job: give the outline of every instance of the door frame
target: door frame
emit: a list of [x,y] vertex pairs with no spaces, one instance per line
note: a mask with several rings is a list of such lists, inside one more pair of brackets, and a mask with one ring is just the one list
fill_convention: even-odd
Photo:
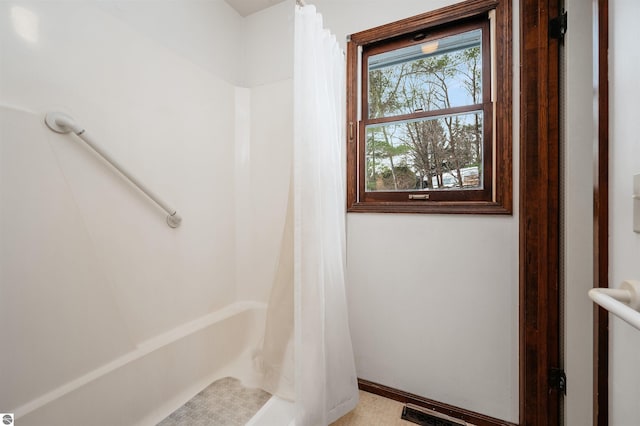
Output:
[[560,88],[559,57],[560,41],[549,36],[549,21],[560,14],[560,0],[520,0],[520,184],[520,235],[519,276],[520,320],[520,425],[560,425],[560,391],[550,383],[550,369],[562,367],[560,348],[560,239],[560,118],[559,92]]
[[[593,58],[597,72],[597,79],[595,79],[597,98],[596,104],[597,112],[597,137],[595,143],[594,215],[594,287],[609,287],[609,249],[608,245],[609,229],[609,191],[608,186],[609,164],[609,101],[608,78],[608,0],[593,0],[594,10],[596,14],[594,18],[594,28],[597,32],[593,39],[597,46],[597,56]],[[609,317],[606,309],[594,304],[593,335],[593,369],[594,373],[593,394],[593,424],[599,426],[607,426],[609,413],[608,406],[609,328]]]

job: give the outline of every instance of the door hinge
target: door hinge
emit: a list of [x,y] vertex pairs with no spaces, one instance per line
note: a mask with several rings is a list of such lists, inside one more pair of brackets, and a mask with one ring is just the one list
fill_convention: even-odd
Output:
[[566,375],[563,369],[559,368],[551,368],[549,371],[549,384],[550,388],[555,389],[559,391],[566,396],[567,388],[567,380]]
[[549,23],[549,37],[553,39],[563,40],[565,35],[567,31],[567,24],[568,18],[567,12],[563,10],[562,14],[556,17],[551,19]]

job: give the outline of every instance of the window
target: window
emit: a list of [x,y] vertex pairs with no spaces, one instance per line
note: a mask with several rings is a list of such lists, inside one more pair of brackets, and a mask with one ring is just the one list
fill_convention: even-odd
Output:
[[509,1],[474,0],[352,35],[348,44],[347,103],[348,144],[347,155],[348,212],[467,213],[510,214],[512,198],[511,137],[511,64]]

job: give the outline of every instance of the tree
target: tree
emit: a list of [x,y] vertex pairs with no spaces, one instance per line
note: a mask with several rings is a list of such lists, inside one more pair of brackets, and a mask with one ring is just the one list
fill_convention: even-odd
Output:
[[[368,172],[367,187],[370,190],[376,190],[382,188],[378,188],[378,178],[383,171],[389,172],[392,177],[390,186],[383,189],[407,189],[400,184],[396,176],[396,166],[394,158],[406,155],[410,151],[410,147],[403,143],[394,144],[394,141],[400,141],[387,126],[380,126],[369,130],[367,146],[367,168]],[[404,167],[406,162],[402,162]]]
[[[481,99],[481,56],[480,47],[475,47],[473,48],[466,49],[460,53],[462,61],[468,66],[460,71],[466,78],[463,83],[467,91],[471,96],[474,104],[480,103]],[[482,136],[481,131],[481,119],[476,113],[474,120],[474,124],[473,131],[477,142],[475,146],[476,150],[476,159],[480,159],[481,155],[481,145],[480,141]]]
[[403,81],[407,67],[406,63],[399,66],[395,66],[387,67],[370,71],[368,75],[368,81],[369,89],[368,93],[369,113],[369,118],[376,118],[398,114],[403,103],[398,97],[398,91]]
[[[459,113],[383,125],[368,130],[367,149],[367,188],[374,191],[379,185],[380,173],[385,172],[390,176],[383,185],[387,189],[406,189],[406,179],[400,179],[397,171],[406,166],[415,175],[419,188],[443,187],[445,174],[452,174],[457,187],[463,187],[465,183],[462,170],[471,167],[480,167],[482,160],[482,113]],[[368,76],[369,86],[368,90],[369,118],[379,118],[424,111],[448,110],[460,104],[478,104],[481,99],[481,64],[480,47],[475,46],[454,52],[429,56],[416,60],[370,71]],[[468,99],[459,99],[468,95]]]

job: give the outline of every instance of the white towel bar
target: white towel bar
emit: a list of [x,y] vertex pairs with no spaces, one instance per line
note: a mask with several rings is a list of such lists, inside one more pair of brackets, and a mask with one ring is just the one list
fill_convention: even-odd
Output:
[[164,210],[168,215],[166,219],[167,223],[171,228],[177,228],[183,219],[177,214],[176,210],[171,207],[145,185],[129,172],[116,160],[111,155],[105,151],[90,138],[82,127],[79,126],[72,118],[65,114],[58,112],[49,112],[45,118],[45,123],[52,131],[64,134],[72,132],[81,139],[110,164]]
[[613,314],[619,317],[634,327],[640,330],[640,282],[628,280],[622,283],[619,289],[600,288],[596,288],[589,290],[588,295],[594,302],[606,309]]

